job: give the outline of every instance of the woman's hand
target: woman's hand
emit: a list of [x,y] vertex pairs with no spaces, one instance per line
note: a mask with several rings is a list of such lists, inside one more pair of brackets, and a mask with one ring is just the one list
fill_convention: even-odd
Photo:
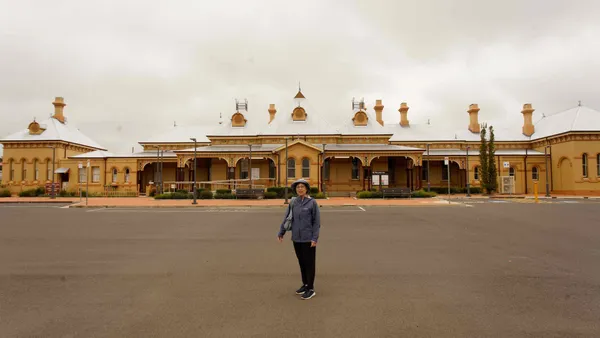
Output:
[[283,240],[283,237],[282,236],[278,236],[278,240],[281,244]]
[[317,242],[313,241],[311,241],[311,246],[309,247],[316,247],[317,246]]

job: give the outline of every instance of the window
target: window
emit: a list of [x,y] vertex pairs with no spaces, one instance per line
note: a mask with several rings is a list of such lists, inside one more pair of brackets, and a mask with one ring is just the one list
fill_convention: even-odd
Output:
[[39,175],[38,160],[36,159],[34,159],[34,180],[37,181],[39,180]]
[[295,168],[296,162],[295,164],[295,159],[291,158],[289,158],[287,164],[287,177],[290,178],[295,178],[296,176],[295,172]]
[[271,179],[275,179],[276,175],[276,169],[274,161],[270,160],[269,161],[269,178]]
[[474,180],[479,180],[480,172],[480,166],[476,166],[474,169]]
[[21,180],[24,181],[27,179],[27,173],[26,164],[26,160],[24,159],[21,160],[22,166],[22,175]]
[[126,183],[130,183],[130,170],[129,168],[125,168],[125,181]]
[[352,174],[351,172],[352,178],[353,180],[357,180],[360,178],[359,175],[359,159],[355,157],[353,157],[352,160]]
[[582,156],[582,169],[583,177],[588,177],[588,155],[584,153]]
[[243,179],[248,179],[248,172],[249,160],[247,159],[242,159],[241,165],[241,169],[240,178]]
[[539,180],[539,171],[538,167],[533,167],[532,170],[532,180]]
[[302,161],[302,177],[305,178],[309,178],[310,176],[310,161],[308,158],[304,158]]
[[88,168],[84,167],[80,169],[79,170],[78,174],[79,178],[79,183],[86,183],[87,179],[87,169]]
[[428,161],[423,161],[422,170],[422,180],[424,181],[428,181],[428,165]]
[[117,183],[118,179],[118,170],[115,168],[113,168],[112,171],[112,183]]
[[515,170],[515,168],[514,167],[510,167],[509,170],[509,176],[514,177],[514,181],[516,181]]
[[448,179],[448,165],[447,165],[444,163],[442,163],[442,181],[447,181]]
[[11,158],[9,161],[9,179],[10,181],[14,181],[14,174],[13,161]]
[[51,181],[52,179],[53,174],[52,173],[52,164],[50,159],[47,159],[46,164],[47,162],[47,173],[46,180]]
[[597,176],[600,177],[600,154],[597,154],[597,160],[596,158],[597,168]]
[[94,166],[96,167],[92,167],[92,182],[96,183],[100,182],[100,167]]

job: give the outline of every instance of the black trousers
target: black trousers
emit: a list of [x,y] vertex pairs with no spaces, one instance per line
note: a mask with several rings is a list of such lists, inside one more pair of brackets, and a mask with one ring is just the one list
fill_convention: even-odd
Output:
[[294,242],[294,247],[295,251],[300,267],[303,285],[305,285],[310,289],[314,289],[314,285],[316,265],[316,247],[310,247],[311,243],[310,242],[306,243]]

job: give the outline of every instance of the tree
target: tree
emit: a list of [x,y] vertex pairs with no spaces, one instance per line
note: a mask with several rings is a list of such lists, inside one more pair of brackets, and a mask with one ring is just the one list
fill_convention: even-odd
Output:
[[479,171],[479,176],[482,189],[488,189],[488,182],[489,177],[488,172],[488,149],[486,137],[486,126],[482,126],[480,133],[480,151],[479,158],[480,162]]
[[495,138],[494,133],[493,126],[489,126],[489,134],[490,134],[489,138],[487,155],[489,163],[487,167],[488,173],[488,189],[487,189],[489,193],[497,191],[497,185],[498,187],[497,178],[497,168],[495,158]]

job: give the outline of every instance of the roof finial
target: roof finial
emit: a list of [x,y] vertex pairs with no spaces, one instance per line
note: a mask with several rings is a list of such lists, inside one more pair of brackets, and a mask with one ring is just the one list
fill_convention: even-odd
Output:
[[301,92],[301,85],[299,80],[299,92]]
[[578,106],[581,106],[581,100],[578,101]]
[[174,127],[177,127],[176,122],[175,120],[174,123]]

